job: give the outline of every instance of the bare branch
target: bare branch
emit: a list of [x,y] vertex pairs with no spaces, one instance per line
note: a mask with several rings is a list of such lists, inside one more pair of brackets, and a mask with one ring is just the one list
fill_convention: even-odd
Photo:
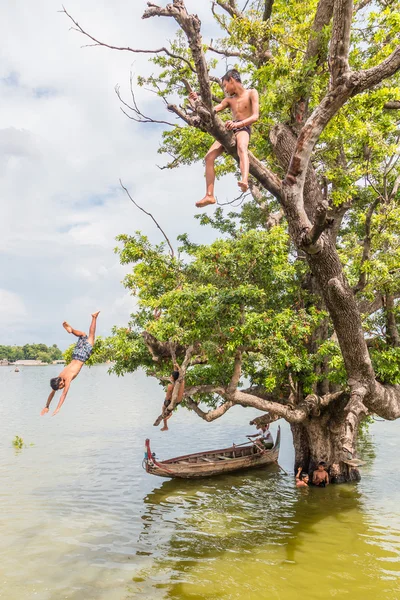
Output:
[[388,101],[388,102],[384,104],[383,108],[393,110],[400,110],[400,101]]
[[362,92],[375,86],[385,79],[395,74],[400,68],[400,44],[387,58],[378,65],[369,69],[353,73],[354,88],[353,95]]
[[127,188],[125,187],[120,179],[119,181],[122,188],[126,193],[129,198],[136,207],[151,218],[161,232],[168,245],[170,249],[170,254],[171,258],[174,258],[174,251],[172,246],[167,236],[164,231],[153,216],[153,215],[144,209],[139,205],[137,203],[132,197],[129,192]]
[[[134,105],[132,106],[127,103],[122,97],[120,93],[120,87],[115,85],[115,92],[118,98],[122,104],[130,110],[134,114],[129,114],[120,106],[120,110],[130,119],[136,122],[141,123],[150,123],[163,124],[168,125],[172,127],[180,127],[179,125],[163,120],[157,120],[147,116],[139,110],[136,101],[134,97]],[[133,89],[132,92],[133,95]]]
[[223,18],[217,13],[215,9],[216,5],[216,1],[212,1],[211,4],[211,10],[214,17],[218,23],[220,27],[224,30],[230,35],[231,33],[230,29],[227,26]]
[[372,0],[359,0],[359,1],[354,7],[354,11],[355,13],[361,10],[366,6],[372,2]]
[[196,127],[199,125],[199,121],[198,117],[193,117],[189,116],[186,112],[177,106],[173,104],[167,104],[167,109],[171,112],[175,113],[178,116],[185,122],[189,125],[192,126]]
[[310,231],[306,232],[303,238],[303,245],[308,247],[306,251],[310,252],[312,246],[316,244],[322,234],[329,225],[329,221],[327,219],[327,211],[329,207],[327,202],[323,202],[317,206],[314,223]]
[[[235,403],[244,406],[250,406],[283,418],[290,423],[299,423],[305,420],[311,414],[318,414],[321,406],[321,398],[315,395],[310,395],[305,398],[302,403],[296,406],[292,404],[284,404],[260,398],[242,391],[236,390],[233,399]],[[333,401],[336,397],[331,397],[329,401]]]
[[73,29],[92,40],[95,44],[90,44],[84,47],[89,47],[100,46],[115,50],[122,51],[126,51],[134,53],[155,54],[164,53],[173,58],[185,62],[190,69],[194,72],[196,71],[190,61],[184,57],[173,53],[165,47],[153,50],[147,49],[134,49],[128,46],[123,47],[119,46],[115,46],[99,40],[90,34],[82,28],[79,24],[67,11],[63,5],[63,10],[60,12],[64,12],[70,20],[74,23],[75,27]]
[[243,55],[244,54],[237,51],[233,51],[218,49],[211,45],[209,45],[206,50],[209,51],[219,54],[226,57],[237,57],[242,58],[242,57],[247,59],[248,58]]
[[232,17],[241,18],[242,14],[239,10],[236,4],[235,0],[216,0],[216,4],[222,8]]
[[215,393],[221,395],[221,396],[226,393],[226,389],[220,386],[210,385],[203,384],[203,385],[192,386],[185,388],[185,396],[190,396],[198,394],[213,394]]
[[184,0],[174,0],[173,4],[169,4],[164,8],[148,3],[149,8],[144,13],[142,17],[144,19],[156,16],[164,16],[173,17],[186,35],[191,50],[200,87],[200,92],[202,101],[209,110],[213,113],[209,74],[207,64],[203,50],[200,29],[201,23],[197,15],[189,14],[185,6]]
[[359,280],[353,290],[355,294],[362,290],[365,286],[367,282],[366,276],[366,272],[363,270],[363,266],[370,256],[371,242],[371,223],[373,214],[377,205],[379,204],[380,198],[377,198],[371,205],[368,211],[366,216],[365,227],[365,236],[363,246],[363,250],[360,267],[360,275]]
[[211,411],[205,412],[200,409],[196,402],[195,403],[190,397],[186,402],[187,406],[192,410],[200,417],[205,421],[210,422],[215,420],[222,416],[234,405],[234,401],[227,401],[215,409],[209,410]]

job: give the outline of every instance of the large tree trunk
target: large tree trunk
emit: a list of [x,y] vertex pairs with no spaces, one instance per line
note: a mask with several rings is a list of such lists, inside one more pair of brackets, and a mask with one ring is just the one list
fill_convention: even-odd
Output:
[[[348,398],[338,402],[340,406],[335,403],[319,417],[313,417],[300,423],[291,423],[291,427],[295,452],[295,473],[300,465],[303,470],[309,473],[310,477],[320,461],[326,461],[331,483],[341,483],[360,480],[360,475],[358,469],[344,462],[342,439],[343,423],[345,419],[345,408]],[[355,448],[358,434],[358,427],[354,427],[351,434],[351,443]]]

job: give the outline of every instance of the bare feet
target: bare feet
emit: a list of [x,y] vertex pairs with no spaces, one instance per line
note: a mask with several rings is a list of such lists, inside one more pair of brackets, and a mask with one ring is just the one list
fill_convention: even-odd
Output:
[[40,414],[42,416],[43,416],[47,413],[49,412],[49,408],[45,407],[46,408],[43,408]]
[[97,318],[100,312],[101,311],[98,311],[94,313],[93,312],[91,316],[94,318]]
[[249,187],[247,182],[241,181],[240,182],[239,180],[238,185],[243,193],[247,191]]
[[216,202],[215,196],[207,195],[206,196],[195,204],[197,208],[202,208],[208,205],[215,204]]
[[168,427],[166,426],[160,429],[162,430],[159,431],[167,431],[168,429]]
[[63,323],[63,327],[65,328],[68,333],[72,333],[72,328],[65,320]]
[[53,413],[52,416],[55,416],[60,410],[58,407]]

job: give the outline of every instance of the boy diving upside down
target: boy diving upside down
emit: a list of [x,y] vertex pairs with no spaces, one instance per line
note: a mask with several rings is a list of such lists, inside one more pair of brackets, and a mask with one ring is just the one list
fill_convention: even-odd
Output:
[[[242,192],[246,192],[248,188],[249,162],[248,153],[248,146],[251,133],[251,125],[259,119],[259,99],[257,89],[245,89],[241,82],[241,77],[237,70],[231,69],[222,77],[222,86],[227,97],[213,109],[217,113],[229,107],[232,113],[233,119],[225,123],[226,129],[234,131],[236,138],[237,147],[240,163],[241,179],[238,184]],[[214,196],[215,170],[214,165],[215,161],[224,151],[222,144],[215,140],[205,157],[206,171],[206,195],[200,201],[196,202],[196,206],[201,208],[217,202]],[[197,92],[191,92],[188,97],[193,101],[198,99]]]
[[76,336],[79,338],[74,349],[71,362],[63,369],[59,376],[51,379],[50,384],[53,390],[49,396],[46,405],[41,412],[41,416],[45,415],[49,410],[50,404],[57,390],[63,389],[63,391],[53,416],[58,413],[68,393],[71,382],[76,378],[83,366],[90,356],[93,350],[95,340],[96,322],[100,311],[91,314],[92,318],[88,336],[83,332],[72,328],[65,320],[63,326],[67,332]]

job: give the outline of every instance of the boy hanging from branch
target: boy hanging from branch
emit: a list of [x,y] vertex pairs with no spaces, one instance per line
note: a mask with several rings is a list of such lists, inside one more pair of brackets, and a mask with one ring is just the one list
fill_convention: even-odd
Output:
[[[225,126],[227,130],[235,131],[237,150],[240,162],[241,180],[237,183],[244,194],[248,189],[249,161],[248,154],[248,146],[251,133],[251,125],[259,119],[259,99],[257,89],[245,89],[241,82],[240,73],[235,69],[231,69],[222,77],[222,86],[227,97],[213,109],[217,113],[229,107],[232,113],[233,119],[226,122]],[[217,203],[214,194],[215,173],[214,162],[225,150],[220,142],[215,141],[205,156],[206,194],[200,201],[196,202],[196,206],[200,208]],[[189,99],[194,102],[198,99],[197,93],[192,91],[189,95]]]
[[[174,369],[171,374],[170,381],[167,387],[166,395],[165,400],[162,407],[162,412],[155,422],[153,426],[158,426],[163,420],[163,426],[161,431],[168,431],[168,426],[167,422],[172,415],[174,408],[182,401],[184,393],[185,385],[184,381],[178,383],[178,379],[180,375],[179,367],[177,363],[174,363]],[[169,407],[173,397],[175,386],[177,386],[178,390],[174,406],[171,410]]]

